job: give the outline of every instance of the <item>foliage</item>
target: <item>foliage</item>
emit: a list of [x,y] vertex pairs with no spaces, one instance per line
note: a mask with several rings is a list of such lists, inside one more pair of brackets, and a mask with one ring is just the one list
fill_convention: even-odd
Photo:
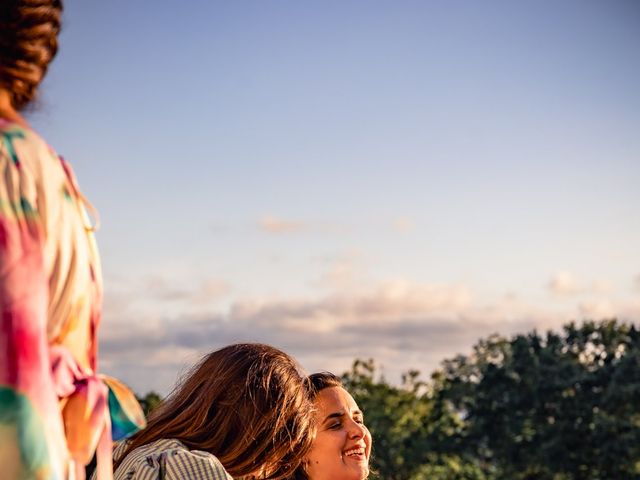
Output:
[[421,381],[417,370],[406,373],[402,387],[393,386],[376,373],[374,361],[357,360],[350,371],[344,374],[343,381],[363,410],[374,439],[373,466],[379,478],[393,480],[449,479],[458,480],[486,480],[490,479],[593,480],[640,478],[640,334],[635,326],[611,321],[566,324],[561,333],[547,332],[544,336],[534,332],[514,336],[510,339],[494,335],[479,341],[471,355],[446,360],[428,383]]
[[374,438],[373,449],[373,473],[371,477],[388,480],[484,480],[488,478],[473,462],[456,455],[447,454],[448,441],[463,425],[453,411],[438,409],[429,392],[427,384],[420,380],[418,371],[411,371],[404,375],[401,388],[392,386],[382,377],[376,378],[376,368],[373,360],[356,360],[350,372],[345,373],[342,378],[345,388],[351,392],[360,407],[365,413],[365,421]]
[[145,415],[148,419],[149,414],[162,403],[162,397],[158,393],[154,391],[150,391],[143,397],[137,397],[137,399],[140,404],[141,405]]

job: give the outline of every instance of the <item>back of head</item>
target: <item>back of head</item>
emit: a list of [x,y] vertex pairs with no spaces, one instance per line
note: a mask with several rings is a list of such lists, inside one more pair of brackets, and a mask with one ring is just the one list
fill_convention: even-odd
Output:
[[217,457],[232,476],[239,477],[251,474],[262,468],[261,478],[283,478],[300,464],[312,442],[312,409],[305,383],[294,360],[285,353],[271,346],[260,344],[236,344],[218,350],[206,356],[192,371],[151,418],[147,428],[135,436],[125,454],[137,447],[163,438],[176,438],[190,448],[210,452]]
[[51,61],[57,52],[58,44],[57,39],[61,24],[62,0],[0,0],[0,87],[8,91],[11,97],[11,105],[17,110],[23,109],[35,96],[37,88],[44,77]]

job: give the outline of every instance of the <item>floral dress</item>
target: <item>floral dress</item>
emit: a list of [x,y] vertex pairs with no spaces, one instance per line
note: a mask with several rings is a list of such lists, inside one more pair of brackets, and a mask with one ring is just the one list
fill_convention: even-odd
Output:
[[83,477],[83,467],[98,449],[98,478],[111,478],[110,452],[112,439],[124,438],[144,425],[144,417],[131,391],[113,378],[96,375],[97,333],[100,321],[102,293],[101,268],[90,219],[86,210],[88,204],[80,192],[71,169],[36,133],[15,123],[0,119],[0,462],[3,478],[65,479]]

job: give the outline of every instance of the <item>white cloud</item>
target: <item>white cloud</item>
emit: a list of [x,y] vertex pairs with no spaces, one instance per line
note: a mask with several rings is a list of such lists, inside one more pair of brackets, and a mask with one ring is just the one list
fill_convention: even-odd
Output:
[[[120,284],[118,290],[110,289],[110,295],[122,306],[124,296],[128,302],[142,303],[150,301],[157,303],[174,303],[184,306],[190,306],[214,303],[228,296],[232,289],[230,284],[220,279],[188,277],[177,276],[171,277],[155,274],[137,281],[133,281]],[[137,292],[137,297],[132,297],[128,292]]]
[[232,291],[232,287],[225,281],[214,279],[209,279],[200,283],[197,289],[193,291],[193,301],[199,303],[206,303],[218,300],[225,297]]
[[616,316],[617,310],[609,299],[601,299],[599,300],[593,300],[581,302],[579,305],[579,311],[582,318],[596,320],[606,318],[612,318]]
[[333,258],[325,260],[327,264],[327,268],[322,274],[317,284],[332,291],[341,291],[357,289],[367,284],[365,264],[362,255],[359,251],[350,251]]
[[549,283],[549,288],[552,293],[559,296],[572,295],[578,293],[580,290],[576,280],[571,272],[565,271],[559,271],[554,273]]
[[579,281],[570,271],[558,271],[551,276],[548,286],[551,293],[559,297],[567,297],[577,295],[593,295],[608,294],[613,292],[613,286],[611,282],[605,279],[599,279],[591,281]]
[[392,226],[395,231],[401,233],[407,233],[411,231],[415,228],[415,224],[409,217],[401,216],[394,219],[392,223]]
[[355,358],[373,358],[385,366],[385,374],[393,381],[398,380],[401,373],[411,368],[417,368],[427,375],[443,360],[459,353],[469,353],[473,344],[492,333],[507,335],[529,331],[535,328],[541,331],[558,327],[571,320],[608,318],[616,315],[622,320],[631,321],[640,319],[640,301],[600,300],[585,299],[570,306],[536,307],[513,292],[492,300],[479,301],[468,286],[461,284],[423,284],[402,279],[383,282],[363,288],[295,298],[238,298],[227,306],[218,306],[214,311],[208,306],[183,311],[162,309],[153,314],[140,315],[140,309],[120,311],[120,316],[104,322],[102,333],[102,357],[108,372],[129,382],[139,391],[154,389],[166,392],[176,374],[200,355],[227,344],[242,341],[257,341],[273,344],[294,355],[309,370],[329,369],[339,373],[347,369]]
[[259,228],[265,232],[277,234],[292,233],[298,232],[304,229],[305,225],[302,223],[297,221],[280,218],[268,215],[261,217],[258,223]]

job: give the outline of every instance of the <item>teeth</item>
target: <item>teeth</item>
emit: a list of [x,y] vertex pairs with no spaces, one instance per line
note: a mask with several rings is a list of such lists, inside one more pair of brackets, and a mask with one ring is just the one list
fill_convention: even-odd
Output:
[[362,448],[355,448],[357,449],[352,449],[345,452],[345,456],[349,456],[358,455],[364,454],[364,449]]

